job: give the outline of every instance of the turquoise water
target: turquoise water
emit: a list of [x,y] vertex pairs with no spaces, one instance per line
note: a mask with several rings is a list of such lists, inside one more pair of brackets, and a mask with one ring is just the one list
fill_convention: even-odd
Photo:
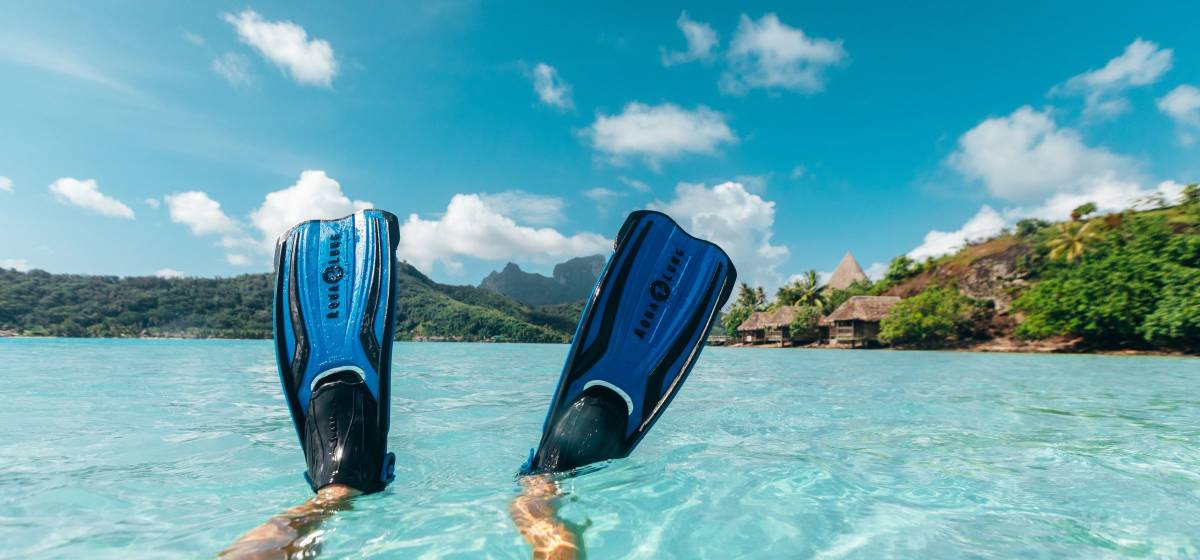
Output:
[[[562,517],[588,527],[583,535],[591,558],[1010,558],[1197,557],[1200,551],[1200,359],[854,351],[709,349],[671,408],[631,458],[566,483]],[[279,393],[270,344],[264,341],[0,340],[0,426],[0,557],[185,558],[211,556],[249,529],[311,495],[301,477],[303,460]],[[507,516],[507,504],[519,491],[513,475],[535,442],[567,346],[410,343],[396,345],[392,445],[398,456],[397,481],[384,493],[360,499],[325,525],[323,557],[470,558],[528,558],[529,552]]]

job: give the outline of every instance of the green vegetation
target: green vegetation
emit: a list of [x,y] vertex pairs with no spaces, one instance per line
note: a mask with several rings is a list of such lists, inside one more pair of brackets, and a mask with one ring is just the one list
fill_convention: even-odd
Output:
[[988,302],[967,297],[951,286],[940,286],[928,289],[915,296],[900,301],[880,323],[880,339],[888,343],[924,347],[946,346],[975,338],[982,334],[991,314],[991,309]]
[[1119,214],[1078,222],[1067,222],[1042,231],[1035,250],[1046,258],[1034,259],[1029,273],[1036,284],[1014,301],[1014,308],[1025,313],[1025,320],[1016,328],[1016,335],[1030,340],[1058,336],[1081,336],[1092,347],[1145,347],[1194,351],[1200,347],[1200,199],[1195,184],[1186,190],[1183,204],[1173,208]]
[[[162,336],[167,337],[271,338],[272,274],[258,274],[209,279],[59,275],[37,270],[25,273],[0,268],[0,331],[33,336],[104,337]],[[578,303],[536,308],[525,306],[498,294],[472,287],[439,285],[404,263],[400,266],[396,338],[437,337],[459,340],[482,340],[539,342],[564,342],[569,340],[582,306]]]
[[767,304],[764,290],[760,286],[756,289],[741,281],[738,287],[738,291],[733,304],[726,310],[721,319],[722,326],[727,334],[736,333],[737,327],[756,311],[766,309]]
[[818,327],[818,322],[824,314],[821,308],[815,305],[808,305],[806,306],[800,306],[796,315],[789,326],[789,331],[793,336],[800,339],[811,340],[818,338],[819,334]]
[[822,305],[825,297],[823,288],[819,281],[819,273],[814,269],[810,269],[801,277],[780,287],[777,291],[774,305],[818,306]]
[[822,305],[822,311],[826,314],[832,313],[835,310],[851,297],[858,295],[874,295],[876,283],[873,283],[869,280],[861,280],[853,283],[845,289],[839,289],[831,288],[826,291]]

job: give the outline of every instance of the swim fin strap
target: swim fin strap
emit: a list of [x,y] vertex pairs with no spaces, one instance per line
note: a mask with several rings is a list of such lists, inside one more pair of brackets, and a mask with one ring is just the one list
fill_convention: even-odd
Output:
[[537,450],[522,470],[526,473],[570,470],[590,463],[627,456],[653,426],[682,385],[699,356],[705,340],[735,284],[737,274],[731,259],[715,244],[689,235],[665,213],[643,210],[630,214],[615,240],[615,249],[596,285],[582,315],[543,428],[543,434]]
[[367,493],[383,489],[392,478],[395,459],[386,449],[390,418],[390,372],[397,279],[395,252],[398,242],[398,220],[393,214],[379,210],[364,210],[340,219],[304,221],[279,238],[275,256],[276,280],[273,313],[274,338],[281,384],[307,463],[307,478],[314,491],[330,484],[345,484]]

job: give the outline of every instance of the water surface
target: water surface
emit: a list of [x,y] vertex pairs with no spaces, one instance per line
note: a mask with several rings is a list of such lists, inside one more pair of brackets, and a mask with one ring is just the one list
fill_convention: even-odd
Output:
[[[1200,359],[1174,358],[709,348],[668,412],[632,457],[567,483],[562,516],[585,527],[584,539],[592,558],[1013,558],[1196,557],[1200,552]],[[309,497],[300,450],[281,397],[269,341],[0,340],[0,426],[0,556],[83,558],[189,558],[210,556],[268,517]],[[396,345],[391,447],[398,456],[396,482],[383,493],[360,499],[325,525],[323,557],[528,558],[529,552],[507,517],[507,504],[520,488],[513,475],[535,443],[567,346],[410,343]]]

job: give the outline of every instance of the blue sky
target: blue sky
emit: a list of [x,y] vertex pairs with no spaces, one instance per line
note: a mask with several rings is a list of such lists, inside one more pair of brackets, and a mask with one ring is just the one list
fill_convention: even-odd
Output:
[[400,6],[273,3],[5,3],[0,26],[0,212],[10,242],[0,249],[0,266],[121,275],[227,275],[268,270],[272,238],[293,222],[375,206],[396,212],[404,224],[400,254],[442,282],[472,283],[510,259],[539,272],[570,256],[604,251],[627,211],[648,206],[668,211],[692,232],[715,239],[730,251],[744,279],[771,287],[808,268],[830,271],[847,248],[874,272],[895,255],[934,256],[1030,216],[1059,217],[1086,199],[1113,210],[1154,195],[1170,198],[1200,175],[1200,5],[1079,2],[909,5],[861,3],[632,4],[422,3]]

